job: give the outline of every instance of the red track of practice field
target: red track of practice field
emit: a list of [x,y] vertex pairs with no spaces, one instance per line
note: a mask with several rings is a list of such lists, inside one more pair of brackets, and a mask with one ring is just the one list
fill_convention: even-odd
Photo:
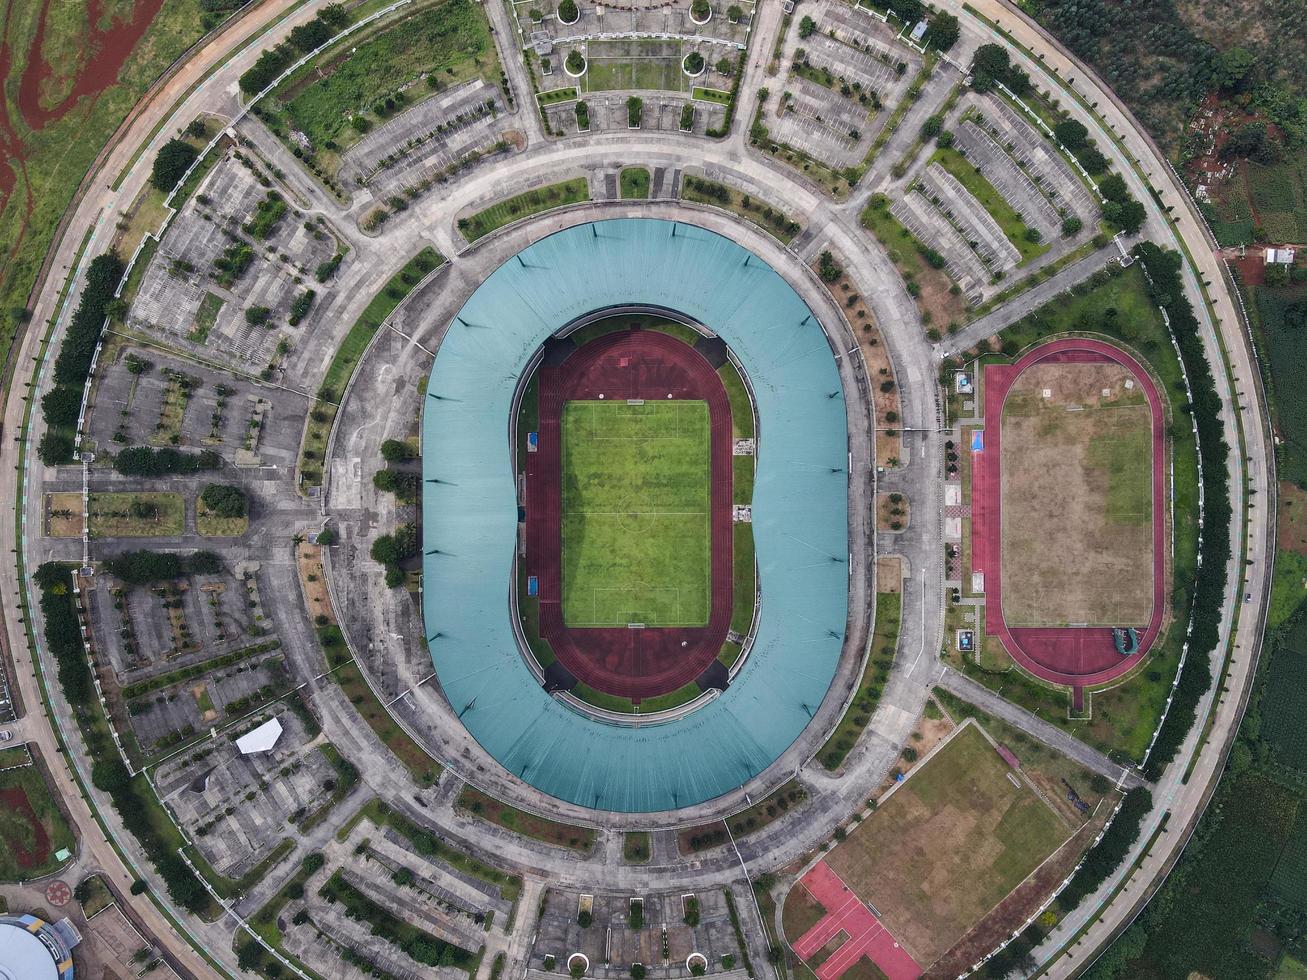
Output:
[[[1165,456],[1165,424],[1162,401],[1150,374],[1139,362],[1114,345],[1093,339],[1070,338],[1039,345],[1011,365],[987,365],[984,376],[985,429],[983,451],[973,454],[972,487],[972,571],[985,574],[986,627],[998,636],[1013,659],[1028,671],[1044,680],[1077,688],[1105,684],[1128,672],[1145,656],[1160,632],[1167,600],[1165,588],[1166,543]],[[1039,362],[1116,362],[1131,371],[1143,389],[1151,409],[1153,452],[1153,597],[1151,619],[1141,634],[1137,653],[1123,658],[1116,651],[1110,627],[1058,627],[1010,628],[1003,619],[1001,545],[1002,519],[1000,474],[1001,416],[1008,391],[1026,368]]]
[[923,969],[896,941],[884,925],[838,875],[820,860],[798,882],[826,909],[827,915],[791,945],[799,959],[806,961],[841,932],[850,937],[814,971],[818,980],[836,980],[865,955],[891,980],[917,980]]
[[[732,436],[730,406],[721,378],[704,356],[687,344],[665,333],[632,329],[591,340],[556,366],[542,365],[539,371],[539,451],[528,456],[526,470],[527,574],[539,576],[540,636],[548,641],[558,660],[578,679],[604,693],[640,700],[673,691],[696,679],[716,659],[729,629],[733,606],[732,542]],[[563,621],[561,606],[561,413],[566,400],[596,400],[601,394],[610,399],[691,399],[707,401],[710,427],[710,521],[711,545],[709,622],[701,628],[569,628]]]

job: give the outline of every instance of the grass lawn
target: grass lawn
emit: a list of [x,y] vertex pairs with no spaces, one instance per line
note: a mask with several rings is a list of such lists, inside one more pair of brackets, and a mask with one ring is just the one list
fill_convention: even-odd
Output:
[[627,863],[636,864],[643,864],[648,862],[652,856],[651,845],[651,836],[649,832],[637,831],[624,834],[623,843],[623,858]]
[[633,405],[622,402],[574,401],[564,405],[562,419],[562,532],[564,621],[571,627],[623,625],[637,621],[652,626],[697,626],[706,624],[709,610],[710,530],[710,435],[706,402],[680,400]]
[[444,88],[478,75],[498,83],[498,63],[484,12],[473,0],[446,0],[390,23],[362,40],[356,37],[347,38],[302,72],[288,80],[274,97],[283,105],[291,125],[307,134],[314,146],[322,147],[329,139],[346,147],[361,135],[350,124],[350,118],[361,114],[375,122],[383,121],[373,107],[402,90],[409,104],[436,93],[426,81],[406,88],[425,73],[437,79]]
[[654,38],[591,40],[586,47],[587,65],[586,73],[581,80],[587,91],[633,90],[653,90],[682,91],[687,80],[681,69],[682,51],[680,41]]
[[817,755],[825,769],[833,771],[838,769],[857,741],[874,712],[894,659],[901,622],[901,595],[897,592],[881,592],[877,594],[874,628],[868,656],[856,695],[842,719]]
[[1009,780],[1010,769],[978,727],[968,726],[910,775],[874,815],[856,828],[826,856],[826,862],[865,901],[873,902],[891,931],[920,963],[933,963],[1070,836],[1070,828],[1023,782]]
[[966,190],[978,201],[998,224],[1007,238],[1020,252],[1022,265],[1043,254],[1051,248],[1051,243],[1032,241],[1028,236],[1031,230],[1015,210],[969,160],[953,148],[938,148],[931,158],[931,162],[938,163],[961,183]]
[[457,800],[458,807],[480,818],[528,837],[583,853],[588,853],[594,845],[595,835],[594,829],[563,824],[530,814],[507,805],[481,792],[469,784],[464,787]]
[[216,323],[217,318],[225,302],[221,296],[212,292],[206,292],[197,311],[193,329],[187,334],[187,339],[198,344],[205,344],[208,335]]
[[197,499],[196,506],[196,530],[201,536],[224,537],[237,537],[242,535],[249,529],[249,516],[225,518],[216,515],[207,508],[202,500]]
[[555,208],[589,200],[588,184],[586,178],[581,177],[533,189],[499,202],[458,222],[459,230],[469,242],[473,242],[495,230],[514,221]]
[[619,180],[620,188],[620,198],[625,199],[648,199],[650,192],[650,173],[645,167],[628,167],[621,171]]
[[344,390],[372,338],[385,320],[423,277],[445,261],[444,257],[430,247],[425,247],[388,281],[386,285],[372,300],[340,343],[319,388],[317,400],[307,422],[298,464],[301,490],[322,484],[322,462],[331,428]]
[[650,713],[667,710],[689,703],[701,694],[702,690],[696,682],[691,682],[681,687],[668,693],[645,699],[641,702],[641,709],[643,713]]
[[705,87],[695,86],[692,90],[692,99],[723,105],[729,105],[731,99],[730,92]]
[[733,438],[753,438],[755,434],[753,408],[746,386],[733,364],[727,363],[717,370],[727,394],[731,409]]
[[751,523],[737,522],[733,524],[733,604],[730,628],[742,634],[747,634],[753,620],[755,602],[757,594],[757,572],[754,540]]
[[0,881],[15,881],[48,875],[56,870],[62,863],[54,858],[55,851],[74,848],[74,840],[71,829],[56,806],[51,792],[36,764],[0,771],[0,843]]
[[902,275],[923,313],[923,320],[928,313],[930,324],[941,329],[951,322],[961,323],[965,313],[965,301],[960,292],[954,293],[955,285],[942,268],[934,268],[926,261],[927,247],[922,243],[890,213],[890,201],[883,195],[874,195],[861,216],[861,222],[885,247],[891,260]]
[[174,537],[183,534],[185,504],[182,494],[171,492],[100,492],[89,494],[89,530],[92,537]]
[[728,211],[757,224],[783,244],[789,244],[802,229],[802,224],[781,211],[725,185],[704,179],[687,177],[682,183],[681,194],[682,200],[714,206]]
[[537,103],[541,106],[546,106],[576,101],[579,97],[579,89],[575,86],[567,86],[537,94]]

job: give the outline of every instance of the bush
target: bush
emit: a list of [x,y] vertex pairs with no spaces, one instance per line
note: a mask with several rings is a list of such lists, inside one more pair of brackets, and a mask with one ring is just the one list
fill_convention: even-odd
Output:
[[198,150],[190,144],[174,137],[161,147],[153,163],[151,178],[152,185],[162,192],[169,193],[181,180],[199,154]]
[[842,269],[835,261],[832,253],[828,250],[824,250],[820,255],[818,269],[818,274],[822,281],[828,283],[836,281],[842,274]]
[[248,515],[248,502],[244,490],[236,485],[208,484],[201,493],[201,501],[209,511],[222,518],[240,518]]

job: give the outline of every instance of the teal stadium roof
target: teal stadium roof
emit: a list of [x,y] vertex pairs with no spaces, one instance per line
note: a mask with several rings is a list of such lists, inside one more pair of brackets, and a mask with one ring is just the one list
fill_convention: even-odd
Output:
[[[725,237],[693,225],[654,219],[614,219],[575,226],[536,242],[496,269],[465,303],[440,346],[430,377],[423,419],[424,616],[431,654],[444,694],[473,737],[504,767],[544,793],[586,807],[632,813],[668,810],[712,799],[742,785],[776,760],[808,724],[832,682],[840,655],[847,615],[847,429],[843,393],[831,347],[814,315],[786,281],[758,257]],[[580,714],[546,694],[522,659],[511,623],[510,596],[518,517],[509,434],[511,406],[520,377],[535,351],[556,331],[587,313],[634,304],[679,310],[724,338],[743,366],[756,396],[760,437],[752,517],[762,596],[754,646],[732,685],[712,702],[681,719],[638,727],[611,725]]]

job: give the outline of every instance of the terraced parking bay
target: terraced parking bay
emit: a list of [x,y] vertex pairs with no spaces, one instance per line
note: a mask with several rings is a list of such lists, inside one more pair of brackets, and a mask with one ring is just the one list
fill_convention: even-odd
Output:
[[710,553],[710,432],[706,402],[682,400],[633,404],[622,402],[575,401],[565,404],[562,417],[562,514],[563,616],[568,627],[613,626],[640,623],[650,626],[703,626],[708,621]]

